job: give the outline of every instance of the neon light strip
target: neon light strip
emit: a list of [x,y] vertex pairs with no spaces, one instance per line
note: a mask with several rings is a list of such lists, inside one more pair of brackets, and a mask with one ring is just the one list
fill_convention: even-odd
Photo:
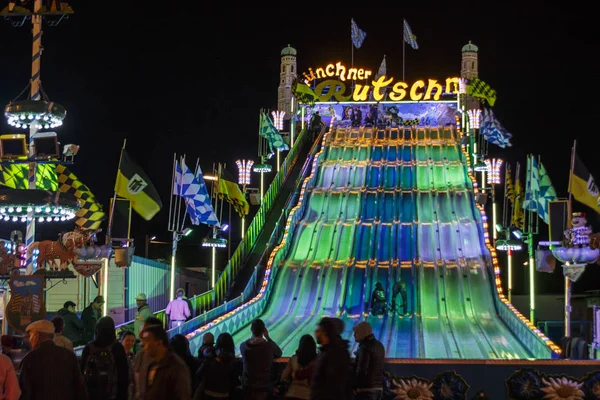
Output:
[[186,335],[189,340],[224,320],[231,317],[262,298],[265,292],[271,276],[272,267],[274,259],[279,250],[283,248],[287,242],[293,217],[296,211],[301,208],[306,191],[306,186],[316,173],[317,165],[320,155],[324,152],[325,148],[326,138],[332,133],[331,128],[325,135],[321,149],[314,157],[311,173],[303,182],[297,205],[291,209],[284,229],[284,233],[280,244],[274,248],[268,259],[262,284],[258,294],[253,298],[228,313],[221,316],[193,331]]
[[[557,354],[561,354],[561,349],[538,329],[507,300],[503,292],[501,279],[500,276],[500,268],[498,263],[496,249],[492,247],[489,238],[487,218],[485,211],[482,206],[475,202],[475,204],[482,216],[484,231],[484,240],[486,246],[491,253],[494,271],[496,288],[500,299],[534,334],[544,341],[544,342],[551,350]],[[474,194],[475,196],[479,191],[477,182],[471,171],[470,172],[467,168],[467,173],[473,184]],[[470,157],[464,146],[460,146],[468,165],[470,165]]]

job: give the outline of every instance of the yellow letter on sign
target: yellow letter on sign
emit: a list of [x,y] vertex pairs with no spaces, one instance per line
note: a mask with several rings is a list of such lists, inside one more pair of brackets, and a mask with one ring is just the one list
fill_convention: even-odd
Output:
[[430,100],[433,90],[436,89],[434,97],[434,100],[439,100],[442,92],[442,86],[434,79],[429,79],[429,83],[426,92],[424,99],[425,100]]
[[400,101],[404,99],[406,97],[407,93],[406,89],[408,88],[408,84],[404,82],[398,82],[393,86],[392,91],[393,92],[389,94],[390,99],[393,101]]
[[372,81],[373,89],[373,97],[375,101],[379,101],[383,99],[385,94],[380,92],[380,89],[385,87],[390,84],[393,80],[393,78],[388,79],[390,80],[385,80],[386,76],[384,75],[380,77],[375,81]]
[[424,81],[422,80],[417,80],[412,86],[410,92],[410,96],[411,100],[418,101],[420,101],[423,97],[423,93],[416,94],[418,89],[422,89],[425,85]]
[[[314,91],[319,100],[323,102],[327,101],[331,101],[332,96],[337,101],[345,101],[349,100],[352,96],[344,96],[346,89],[345,84],[337,80],[330,79],[322,82],[317,85]],[[325,88],[329,88],[328,92],[324,95],[323,92]]]

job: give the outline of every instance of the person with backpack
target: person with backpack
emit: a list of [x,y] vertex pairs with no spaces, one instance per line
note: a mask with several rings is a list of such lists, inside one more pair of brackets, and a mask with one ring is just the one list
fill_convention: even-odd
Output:
[[387,311],[386,293],[381,283],[379,281],[376,285],[375,289],[372,294],[371,301],[371,314],[375,316],[385,314]]
[[102,317],[98,321],[95,329],[96,333],[95,340],[91,341],[84,347],[81,358],[81,368],[89,399],[94,400],[127,400],[128,396],[129,372],[129,364],[122,344],[117,341],[114,320],[110,317]]

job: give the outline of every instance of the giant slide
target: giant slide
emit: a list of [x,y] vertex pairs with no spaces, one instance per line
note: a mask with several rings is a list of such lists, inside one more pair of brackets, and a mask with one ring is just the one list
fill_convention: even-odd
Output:
[[[262,293],[264,304],[253,316],[264,320],[274,341],[280,345],[285,357],[294,354],[301,335],[314,333],[318,321],[324,316],[337,316],[345,321],[344,336],[356,350],[351,328],[360,321],[366,320],[372,325],[375,336],[385,345],[387,358],[474,359],[502,359],[549,358],[553,356],[546,339],[525,323],[522,318],[498,293],[491,253],[485,245],[483,215],[475,202],[473,185],[455,127],[415,128],[337,128],[325,134],[310,177],[305,180],[298,204],[292,212],[302,213],[289,228],[285,239],[290,245],[274,250],[286,252],[272,268],[269,291]],[[370,315],[370,296],[377,282],[383,283],[391,304],[392,286],[397,281],[406,282],[408,314]],[[249,319],[232,331],[237,346],[250,336]]]

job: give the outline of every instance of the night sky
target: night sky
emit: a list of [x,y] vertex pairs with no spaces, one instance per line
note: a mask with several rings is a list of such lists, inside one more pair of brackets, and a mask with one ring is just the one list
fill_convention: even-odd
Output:
[[[600,166],[597,162],[597,77],[592,31],[595,26],[584,10],[567,10],[548,5],[509,7],[486,3],[486,8],[463,10],[457,5],[395,8],[365,7],[314,8],[308,3],[295,8],[207,9],[182,3],[136,3],[83,1],[73,3],[76,13],[57,27],[44,27],[42,65],[42,85],[51,100],[63,104],[69,111],[63,127],[57,129],[61,144],[74,143],[82,147],[71,170],[92,189],[107,211],[113,189],[120,149],[126,137],[128,154],[139,163],[155,184],[164,202],[163,210],[149,223],[134,213],[132,224],[138,255],[143,255],[145,234],[157,235],[160,240],[169,240],[167,221],[173,154],[185,155],[192,166],[198,158],[205,174],[211,173],[214,163],[226,163],[231,174],[237,177],[236,158],[256,159],[259,110],[276,108],[281,49],[289,44],[298,50],[298,71],[338,61],[351,63],[350,18],[368,35],[362,47],[354,50],[354,63],[376,71],[385,53],[389,75],[399,80],[402,74],[402,19],[406,17],[421,47],[416,51],[406,46],[406,82],[460,75],[461,47],[470,40],[479,47],[479,76],[498,92],[495,115],[513,135],[513,148],[500,149],[490,144],[490,155],[524,163],[526,153],[540,154],[560,197],[566,197],[571,147],[575,138],[578,142],[578,153],[592,174],[600,180]],[[7,104],[25,88],[30,77],[31,25],[15,28],[0,20],[0,104]],[[187,266],[209,266],[209,252],[197,246],[208,231],[202,226],[181,242],[180,261]],[[540,275],[540,291],[560,291],[562,281],[558,270],[552,275]],[[50,228],[38,226],[38,238],[53,239],[57,231],[71,227]],[[171,246],[151,245],[151,257],[167,257]],[[0,236],[7,237],[12,229],[26,229],[20,224],[1,226]],[[577,282],[575,290],[594,288],[585,282]],[[17,132],[2,120],[2,133]],[[600,220],[596,214],[589,219],[600,230]],[[525,284],[515,284],[515,292],[525,290]],[[586,211],[585,206],[575,203],[575,210]],[[259,186],[257,177],[251,186]]]

